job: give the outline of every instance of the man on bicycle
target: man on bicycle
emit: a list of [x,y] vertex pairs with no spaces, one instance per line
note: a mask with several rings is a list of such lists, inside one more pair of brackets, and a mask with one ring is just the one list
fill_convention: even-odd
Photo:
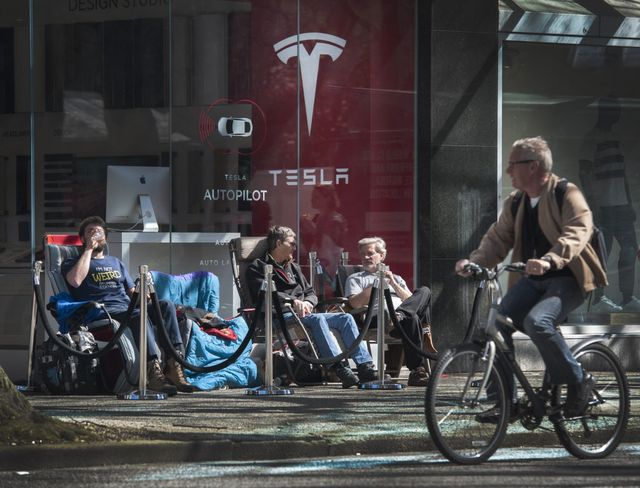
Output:
[[[485,267],[493,267],[505,259],[512,250],[512,262],[526,262],[525,276],[510,275],[510,288],[500,304],[500,312],[511,318],[515,327],[529,336],[539,351],[545,364],[551,383],[558,385],[568,384],[564,416],[574,417],[584,413],[594,381],[575,359],[557,326],[570,312],[582,303],[587,293],[599,286],[606,285],[606,276],[592,247],[588,244],[593,231],[592,214],[581,191],[573,184],[567,183],[561,207],[555,195],[560,178],[552,172],[552,154],[546,141],[540,137],[520,139],[513,144],[508,163],[507,172],[515,189],[504,202],[503,211],[481,240],[480,246],[466,259],[459,260],[455,266],[456,272],[464,277],[470,274],[464,267],[471,261]],[[502,333],[508,346],[513,350],[512,331],[502,327]],[[512,211],[514,198],[518,199],[517,208]],[[491,422],[490,417],[482,420]]]

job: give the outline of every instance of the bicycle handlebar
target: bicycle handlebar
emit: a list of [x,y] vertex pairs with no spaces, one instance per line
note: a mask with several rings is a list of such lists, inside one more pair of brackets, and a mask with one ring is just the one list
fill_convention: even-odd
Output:
[[499,266],[495,269],[486,268],[471,262],[464,266],[463,270],[476,278],[483,280],[491,280],[496,278],[505,271],[512,272],[524,272],[526,265],[524,262],[516,262]]

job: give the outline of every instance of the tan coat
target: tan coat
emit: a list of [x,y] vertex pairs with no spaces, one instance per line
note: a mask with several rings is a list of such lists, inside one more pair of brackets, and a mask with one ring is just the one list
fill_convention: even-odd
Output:
[[[583,195],[576,185],[568,182],[561,213],[556,200],[554,190],[560,178],[552,174],[542,190],[538,212],[540,226],[543,233],[552,246],[546,256],[550,257],[558,270],[568,266],[585,294],[598,286],[607,286],[607,275],[600,265],[597,255],[589,243],[593,230],[592,214]],[[492,267],[503,261],[513,248],[512,262],[522,261],[522,224],[524,213],[523,197],[514,219],[511,209],[511,203],[517,192],[513,191],[504,202],[503,210],[499,218],[489,229],[482,239],[480,245],[469,257],[471,261],[486,267]],[[514,272],[509,279],[510,286],[519,278]]]

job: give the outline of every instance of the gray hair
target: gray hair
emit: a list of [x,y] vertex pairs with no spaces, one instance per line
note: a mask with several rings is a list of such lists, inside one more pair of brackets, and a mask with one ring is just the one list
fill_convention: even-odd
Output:
[[547,141],[540,136],[535,137],[525,138],[514,141],[512,149],[518,149],[522,155],[523,159],[529,159],[539,161],[541,170],[546,174],[551,173],[553,164],[552,154]]
[[386,243],[382,238],[374,236],[375,237],[368,237],[358,240],[358,247],[359,251],[362,247],[368,246],[372,244],[374,245],[377,252],[381,254],[384,258],[387,252],[386,247]]
[[284,226],[271,226],[268,231],[267,238],[268,248],[269,252],[275,249],[277,242],[280,241],[284,242],[288,237],[294,237],[295,239],[296,234],[291,228]]

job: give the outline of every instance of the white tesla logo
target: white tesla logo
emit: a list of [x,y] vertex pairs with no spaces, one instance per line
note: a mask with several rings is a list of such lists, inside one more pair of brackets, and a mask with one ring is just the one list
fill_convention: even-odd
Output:
[[[328,55],[334,61],[341,55],[347,41],[337,36],[324,33],[312,32],[291,36],[277,43],[273,47],[279,59],[286,64],[293,56],[298,56],[304,97],[307,123],[309,135],[311,131],[320,58],[321,55]],[[317,41],[310,54],[304,47],[303,41]]]

